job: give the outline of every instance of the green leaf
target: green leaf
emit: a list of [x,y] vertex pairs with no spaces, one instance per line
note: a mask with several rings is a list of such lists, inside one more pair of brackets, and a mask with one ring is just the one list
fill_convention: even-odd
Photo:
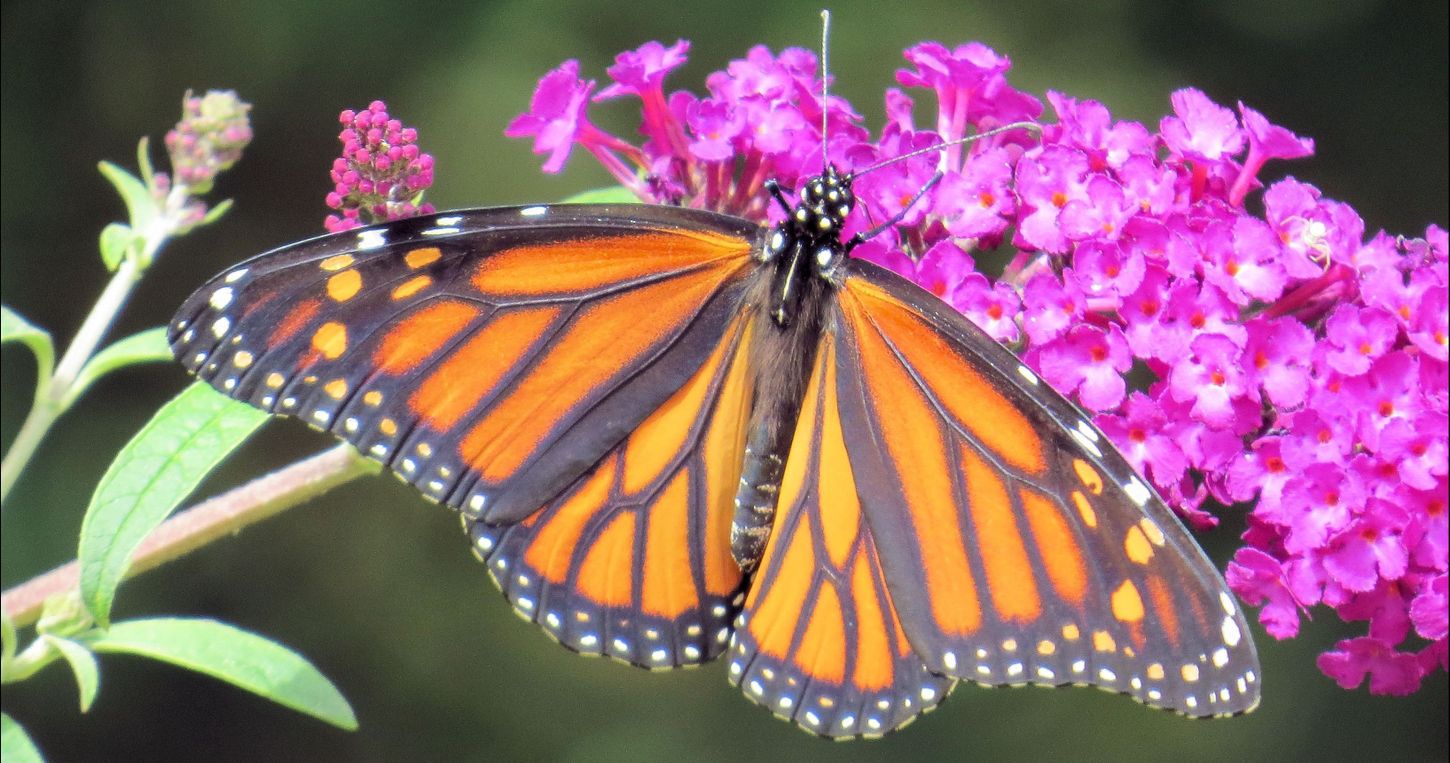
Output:
[[77,680],[81,713],[88,712],[96,697],[99,686],[99,669],[94,655],[85,645],[69,639],[47,635],[42,637],[61,654],[70,666]]
[[233,204],[233,200],[229,199],[225,199],[211,207],[205,214],[198,226],[208,225],[218,220],[232,208]]
[[36,356],[38,373],[37,377],[38,387],[48,384],[54,369],[54,350],[52,338],[48,332],[31,324],[7,306],[0,305],[0,344],[16,341],[26,344]]
[[586,191],[564,199],[562,203],[579,204],[638,204],[643,202],[634,193],[623,187],[617,186]]
[[14,659],[17,648],[17,631],[9,613],[0,608],[0,646],[3,646],[3,651],[0,651],[0,663],[8,664]]
[[108,631],[89,639],[91,648],[100,653],[129,653],[163,661],[220,679],[272,701],[347,730],[356,730],[357,722],[351,707],[335,686],[304,658],[285,646],[227,624],[207,619],[177,618],[158,618],[115,623]]
[[172,360],[172,354],[167,341],[165,327],[154,327],[115,342],[91,358],[79,372],[67,398],[63,401],[62,408],[66,408],[94,382],[110,372],[132,365]]
[[149,136],[142,136],[138,142],[137,152],[138,168],[140,175],[140,179],[148,188],[153,186],[155,173],[149,154]]
[[99,248],[104,263],[110,271],[114,272],[127,256],[134,256],[134,249],[139,246],[139,238],[131,227],[124,223],[114,222],[104,227],[100,235]]
[[44,759],[40,752],[22,726],[6,713],[0,713],[0,757],[7,763],[43,763]]
[[237,447],[269,417],[266,413],[221,395],[203,382],[195,383],[161,408],[116,457],[99,484],[83,519],[78,554],[82,600],[100,625],[107,625],[115,593],[136,548],[225,456]]
[[130,226],[135,231],[146,230],[151,222],[159,213],[159,208],[145,183],[119,166],[103,160],[98,165],[99,170],[112,184],[120,195],[128,210]]

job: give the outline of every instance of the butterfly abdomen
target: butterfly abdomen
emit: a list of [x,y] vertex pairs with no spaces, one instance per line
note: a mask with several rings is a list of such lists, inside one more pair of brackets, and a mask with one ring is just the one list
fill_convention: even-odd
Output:
[[[790,296],[789,320],[783,325],[771,314],[781,307],[774,293],[781,278],[775,267],[767,266],[758,270],[746,301],[756,310],[754,340],[750,348],[750,365],[755,375],[755,394],[730,533],[732,557],[746,574],[754,570],[761,560],[774,521],[786,455],[790,450],[809,373],[813,364],[827,307],[834,298],[834,285],[808,271]],[[798,264],[782,262],[787,267]]]

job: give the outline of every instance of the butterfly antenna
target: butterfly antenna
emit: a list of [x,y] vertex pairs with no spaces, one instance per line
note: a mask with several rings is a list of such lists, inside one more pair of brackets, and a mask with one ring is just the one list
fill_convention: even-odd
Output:
[[953,146],[966,144],[1007,132],[1020,129],[1026,129],[1041,134],[1042,126],[1034,122],[1022,121],[1007,124],[962,138],[930,146],[893,157],[852,173],[847,177],[853,180],[864,174],[919,156],[942,151]]
[[828,60],[828,46],[830,22],[830,12],[827,8],[821,11],[822,25],[821,62],[822,82],[821,117],[821,130],[823,169],[828,160],[828,142],[827,138],[828,120],[828,79],[830,70]]

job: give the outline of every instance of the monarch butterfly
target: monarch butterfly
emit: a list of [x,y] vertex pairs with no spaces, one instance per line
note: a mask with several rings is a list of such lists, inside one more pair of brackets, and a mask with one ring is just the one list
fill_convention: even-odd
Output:
[[655,205],[554,205],[470,210],[425,216],[312,239],[264,253],[213,278],[184,303],[170,327],[171,348],[188,369],[232,397],[328,430],[384,463],[429,498],[458,510],[475,553],[516,610],[570,649],[653,669],[699,664],[727,654],[728,676],[751,699],[811,732],[830,737],[876,736],[904,725],[942,701],[959,679],[986,684],[1094,685],[1191,716],[1222,716],[1251,710],[1259,698],[1259,666],[1244,618],[1219,574],[1168,508],[1088,419],[1007,350],[938,298],[888,270],[851,256],[840,230],[853,205],[852,178],[828,167],[802,186],[797,205],[769,186],[789,215],[775,227],[707,211]]

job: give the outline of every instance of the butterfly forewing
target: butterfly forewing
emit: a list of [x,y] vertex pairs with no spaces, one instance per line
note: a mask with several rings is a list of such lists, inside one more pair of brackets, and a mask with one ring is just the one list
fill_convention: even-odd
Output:
[[492,521],[519,521],[557,495],[678,390],[717,346],[738,306],[759,228],[736,218],[662,207],[557,206],[482,210],[425,217],[316,239],[262,255],[215,278],[182,306],[170,332],[173,351],[188,367],[228,395],[331,431],[384,462],[430,497]]
[[1091,684],[1129,694],[1142,702],[1192,715],[1230,714],[1251,709],[1259,698],[1257,659],[1243,619],[1220,576],[1171,513],[1078,410],[1053,392],[1007,351],[906,280],[868,263],[853,261],[840,298],[838,376],[845,438],[866,522],[877,537],[887,584],[913,649],[935,672],[988,684]]

